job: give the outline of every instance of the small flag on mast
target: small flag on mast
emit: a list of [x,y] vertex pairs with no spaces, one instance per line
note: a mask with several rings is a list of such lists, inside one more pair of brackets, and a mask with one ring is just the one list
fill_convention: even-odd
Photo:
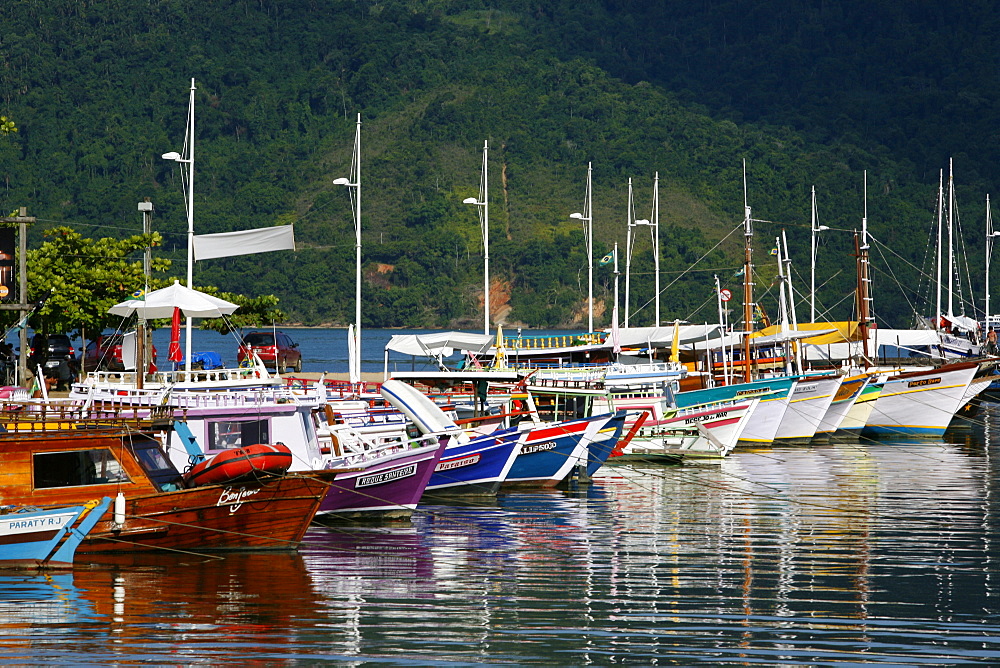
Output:
[[616,251],[612,250],[601,259],[598,266],[605,266],[614,262],[615,258],[615,252]]

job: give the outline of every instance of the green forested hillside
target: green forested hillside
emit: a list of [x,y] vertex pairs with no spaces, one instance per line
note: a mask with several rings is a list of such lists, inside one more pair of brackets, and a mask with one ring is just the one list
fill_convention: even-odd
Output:
[[[197,82],[195,224],[198,234],[294,222],[299,250],[199,262],[195,282],[251,295],[275,294],[292,322],[343,324],[353,319],[354,237],[348,193],[331,180],[348,175],[356,115],[362,114],[364,315],[367,326],[476,326],[481,322],[482,252],[476,209],[461,201],[478,193],[483,140],[490,141],[492,298],[495,321],[550,327],[585,325],[586,259],[582,229],[568,214],[582,210],[587,163],[593,162],[596,259],[625,239],[627,180],[633,178],[638,217],[649,217],[653,174],[660,174],[663,317],[714,321],[713,273],[732,288],[740,260],[743,207],[742,160],[747,162],[748,196],[756,224],[760,289],[766,290],[775,271],[768,252],[783,227],[787,230],[802,289],[809,272],[809,191],[815,184],[825,233],[817,271],[830,317],[849,318],[853,275],[850,234],[863,217],[863,173],[868,172],[868,217],[874,235],[893,265],[877,274],[877,310],[886,324],[902,325],[912,316],[929,227],[934,217],[938,172],[954,154],[970,253],[981,253],[981,200],[995,176],[996,58],[978,31],[994,24],[985,3],[965,3],[955,14],[923,3],[806,2],[791,10],[776,2],[674,3],[582,0],[550,2],[259,0],[254,2],[11,0],[0,7],[0,114],[14,118],[19,132],[0,138],[0,209],[24,206],[42,221],[32,234],[59,223],[92,237],[134,234],[142,228],[135,203],[150,196],[175,276],[185,275],[186,217],[178,167],[159,156],[181,148],[190,80]],[[650,324],[653,277],[649,239],[641,239],[633,263],[632,324]],[[595,268],[599,325],[608,322],[612,270]]]

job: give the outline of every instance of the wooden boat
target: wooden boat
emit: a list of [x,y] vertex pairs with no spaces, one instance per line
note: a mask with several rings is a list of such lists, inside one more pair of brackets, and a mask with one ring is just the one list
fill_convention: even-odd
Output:
[[187,486],[192,487],[233,482],[260,475],[278,475],[286,472],[292,464],[292,452],[288,447],[280,443],[274,444],[262,444],[258,443],[222,452],[193,466],[183,477]]
[[147,433],[123,428],[104,428],[0,434],[0,501],[34,505],[71,504],[102,495],[115,498],[114,511],[106,511],[80,546],[77,553],[168,550],[195,551],[243,549],[295,549],[327,491],[332,472],[313,472],[308,475],[290,474],[184,489],[182,476],[167,458],[158,441]]
[[0,507],[0,568],[52,568],[72,566],[77,548],[111,504],[111,498],[105,497],[81,505],[44,509],[20,506]]

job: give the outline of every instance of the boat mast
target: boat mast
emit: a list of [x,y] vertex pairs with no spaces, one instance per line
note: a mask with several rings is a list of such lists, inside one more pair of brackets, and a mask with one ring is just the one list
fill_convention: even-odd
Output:
[[868,252],[869,248],[867,229],[867,171],[864,175],[864,213],[862,221],[862,238],[860,244],[856,231],[854,236],[855,248],[855,253],[857,260],[857,290],[859,326],[862,342],[865,369],[869,366],[869,330],[871,297],[869,295],[870,285]]
[[811,219],[812,244],[811,263],[810,315],[810,322],[816,322],[815,301],[816,288],[815,287],[818,233],[829,229],[828,226],[818,224],[818,211],[816,197],[815,186],[812,186],[811,205],[811,210],[812,214]]
[[948,262],[948,315],[950,320],[954,316],[953,305],[954,260],[953,238],[954,234],[953,225],[954,196],[953,173],[953,161],[949,158],[949,194],[948,217],[948,251],[949,255]]
[[988,331],[990,324],[990,264],[993,245],[993,239],[1000,234],[993,231],[993,227],[989,193],[986,196],[986,247],[985,270],[985,325]]
[[[193,208],[194,202],[195,126],[195,79],[192,77],[189,98],[189,105],[184,144],[182,153],[172,152],[164,153],[161,157],[166,160],[171,160],[188,166],[186,207],[188,228],[187,241],[187,287],[193,290],[194,242],[194,223]],[[186,316],[185,371],[191,372],[192,328],[192,320],[191,316]]]
[[631,260],[633,252],[633,244],[632,229],[635,225],[633,190],[632,179],[628,178],[628,185],[627,208],[627,228],[626,251],[625,276],[624,328],[629,328],[630,312],[630,276]]
[[355,369],[358,376],[355,382],[361,382],[361,331],[362,327],[361,316],[362,294],[362,250],[361,227],[362,222],[361,211],[361,116],[359,112],[357,116],[354,155],[354,173],[353,178],[355,185],[354,192],[355,196],[356,272],[354,345],[355,349]]
[[488,193],[488,141],[484,141],[483,158],[480,187],[479,198],[466,198],[463,203],[476,205],[478,209],[484,248],[484,334],[490,334],[490,287],[489,264],[489,241],[488,228],[489,224]]
[[[726,334],[727,330],[726,323],[724,319],[723,302],[723,297],[720,282],[717,274],[714,276],[717,300],[719,324],[722,334],[720,341],[720,350],[723,368],[723,372],[724,384],[729,385],[731,382],[726,355]],[[707,351],[709,356],[710,364],[710,371],[714,366],[711,361],[711,351]]]
[[357,113],[356,130],[351,169],[350,178],[337,178],[332,183],[336,185],[342,185],[349,188],[354,208],[353,213],[355,229],[356,273],[355,308],[355,323],[353,332],[348,331],[349,343],[353,342],[354,350],[349,361],[350,383],[361,383],[361,309],[362,267],[361,218],[361,114]]
[[654,186],[652,216],[654,251],[654,279],[655,301],[655,326],[659,328],[661,315],[660,308],[660,258],[659,235],[659,177],[657,171],[654,177]]
[[[791,261],[787,241],[786,233],[783,228],[781,235],[783,247],[783,255],[785,267],[785,282],[787,282],[788,294],[788,305],[792,331],[798,331],[798,325],[794,299],[794,291],[792,283]],[[793,343],[795,351],[795,361],[799,374],[803,373],[803,345],[800,340]]]
[[744,382],[752,381],[751,375],[750,356],[751,349],[750,338],[753,328],[753,289],[752,274],[753,270],[752,255],[752,239],[753,235],[751,215],[751,209],[748,204],[747,191],[746,162],[744,158],[743,165],[744,216],[745,253],[743,270],[744,276],[744,338],[743,342],[744,372]]
[[585,242],[587,255],[588,273],[588,334],[593,332],[594,328],[593,321],[593,274],[592,201],[592,163],[588,161],[586,193],[585,198],[585,207],[583,213],[571,213],[569,217],[581,221],[584,225]]
[[942,277],[942,250],[943,228],[943,170],[939,170],[939,183],[938,202],[937,206],[938,212],[937,246],[936,269],[936,301],[935,320],[933,326],[935,330],[939,331],[941,327],[942,306],[941,301],[942,297],[941,293]]

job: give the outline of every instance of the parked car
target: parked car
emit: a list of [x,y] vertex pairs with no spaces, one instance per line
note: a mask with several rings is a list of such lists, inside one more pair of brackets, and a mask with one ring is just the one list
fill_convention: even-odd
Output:
[[282,332],[259,331],[246,334],[237,352],[237,362],[244,365],[251,362],[254,354],[258,356],[263,364],[268,367],[274,367],[276,371],[280,372],[290,367],[296,372],[302,372],[302,358],[297,343],[293,342],[290,337]]
[[[84,370],[89,371],[97,370],[118,371],[125,371],[122,355],[123,334],[118,333],[107,335],[100,335],[97,339],[88,342],[83,352],[82,361]],[[152,357],[149,363],[149,371],[156,371],[156,363],[157,351],[154,345],[152,351]]]

